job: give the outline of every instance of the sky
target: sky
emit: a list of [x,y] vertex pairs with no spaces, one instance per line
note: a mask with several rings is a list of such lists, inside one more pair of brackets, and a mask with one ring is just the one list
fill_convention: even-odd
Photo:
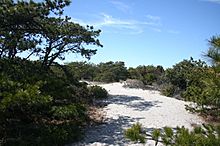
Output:
[[[208,50],[208,39],[214,35],[220,35],[220,0],[73,0],[70,6],[66,8],[64,13],[72,18],[72,21],[84,25],[92,25],[96,29],[101,29],[102,31],[99,38],[104,47],[93,47],[98,50],[96,55],[92,56],[90,62],[97,63],[111,61],[124,61],[127,67],[135,67],[139,65],[161,65],[167,68],[183,60],[192,57],[195,59],[204,59],[203,54]],[[81,61],[82,59],[80,55],[72,54],[67,56],[65,62],[77,61]]]

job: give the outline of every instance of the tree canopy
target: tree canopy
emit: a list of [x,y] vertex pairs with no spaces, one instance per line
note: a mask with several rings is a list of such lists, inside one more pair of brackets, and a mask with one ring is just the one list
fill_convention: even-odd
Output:
[[67,53],[78,53],[85,57],[89,59],[92,55],[96,54],[97,49],[87,49],[84,45],[95,45],[101,47],[103,47],[97,38],[101,31],[99,30],[94,30],[93,26],[88,26],[84,27],[76,23],[72,22],[70,17],[64,16],[63,12],[63,8],[71,3],[69,0],[47,0],[43,2],[25,1],[19,1],[7,0],[1,2],[0,13],[0,58],[9,58],[13,59],[20,53],[26,52],[28,54],[25,58],[29,58],[34,55],[38,57],[42,62],[42,66],[48,68],[57,59],[64,60]]
[[204,55],[210,60],[212,64],[216,69],[216,71],[220,72],[220,36],[214,36],[212,37],[208,40],[210,48],[209,46],[209,48],[206,54]]

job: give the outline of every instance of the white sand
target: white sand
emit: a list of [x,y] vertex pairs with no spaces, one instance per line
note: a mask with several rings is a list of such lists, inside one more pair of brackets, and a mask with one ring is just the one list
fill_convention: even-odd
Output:
[[[107,119],[105,124],[99,125],[91,128],[87,130],[85,138],[82,143],[72,144],[75,145],[98,146],[117,145],[130,145],[137,146],[143,144],[133,144],[124,138],[124,130],[129,127],[133,124],[137,122],[141,123],[145,130],[150,133],[154,128],[161,128],[167,126],[174,128],[177,126],[183,126],[187,128],[192,129],[192,125],[199,125],[205,122],[201,118],[194,114],[192,114],[185,110],[185,105],[189,103],[172,98],[162,96],[159,92],[155,91],[136,89],[123,88],[121,83],[113,83],[109,84],[99,85],[106,89],[109,93],[110,97],[106,100],[107,106],[103,109],[106,114]],[[148,141],[146,145],[154,145],[154,142]]]

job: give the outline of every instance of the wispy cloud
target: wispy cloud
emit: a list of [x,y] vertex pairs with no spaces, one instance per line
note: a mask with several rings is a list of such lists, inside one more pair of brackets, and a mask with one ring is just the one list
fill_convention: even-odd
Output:
[[161,28],[162,24],[161,19],[159,16],[156,16],[148,14],[149,15],[144,16],[146,17],[146,22],[145,20],[144,24],[151,26],[151,29],[156,31],[157,32],[161,32],[160,26]]
[[98,20],[92,22],[88,22],[78,19],[74,18],[73,21],[85,26],[89,24],[90,25],[94,26],[96,28],[100,28],[102,29],[107,28],[111,28],[112,31],[103,30],[105,31],[103,32],[121,33],[125,33],[125,32],[129,34],[138,34],[143,32],[140,22],[139,22],[135,20],[127,20],[123,19],[115,18],[113,16],[103,13],[101,13]]
[[132,10],[131,6],[128,5],[122,2],[113,0],[109,2],[114,5],[115,8],[125,13],[131,13],[132,11]]
[[180,32],[176,30],[168,30],[167,32],[171,34],[179,34]]
[[124,20],[116,18],[113,17],[113,16],[103,13],[101,13],[102,18],[100,19],[102,19],[101,22],[96,23],[95,25],[98,26],[102,26],[100,27],[107,26],[115,27],[128,28],[133,27],[136,22],[133,20]]
[[147,17],[147,18],[153,21],[160,21],[162,19],[158,16],[154,16],[149,14],[145,16]]
[[199,0],[201,1],[205,1],[214,3],[219,4],[220,4],[220,0]]
[[97,28],[106,28],[106,27],[115,29],[114,30],[114,32],[123,33],[125,32],[131,34],[139,34],[143,32],[147,28],[156,32],[161,32],[161,30],[159,27],[162,25],[160,21],[160,18],[157,16],[148,15],[148,16],[144,21],[140,21],[132,19],[127,19],[129,20],[124,19],[116,18],[112,16],[105,13],[101,13],[99,16],[99,19],[92,22],[83,21],[83,20],[75,18],[72,19],[73,21],[85,26],[89,24],[90,25],[92,25]]

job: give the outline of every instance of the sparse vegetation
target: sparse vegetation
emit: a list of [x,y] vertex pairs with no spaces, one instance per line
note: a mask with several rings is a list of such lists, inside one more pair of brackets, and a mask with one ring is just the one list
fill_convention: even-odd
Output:
[[[220,126],[207,125],[203,125],[203,127],[197,127],[190,131],[187,129],[183,127],[176,127],[176,130],[171,129],[173,128],[165,127],[161,129],[162,130],[156,129],[152,132],[150,138],[148,134],[148,138],[147,138],[145,132],[139,133],[144,130],[138,122],[137,124],[135,124],[130,128],[125,131],[125,136],[132,141],[137,141],[139,136],[141,135],[141,139],[147,139],[151,139],[155,141],[155,146],[157,146],[159,142],[165,144],[163,145],[177,146],[181,146],[185,145],[189,146],[199,146],[208,145],[206,146],[220,145]],[[126,131],[127,133],[130,132],[126,136]]]
[[137,124],[132,125],[132,127],[126,130],[125,131],[125,137],[131,140],[132,141],[136,142],[145,143],[145,138],[142,133],[142,128],[140,123],[135,123]]

